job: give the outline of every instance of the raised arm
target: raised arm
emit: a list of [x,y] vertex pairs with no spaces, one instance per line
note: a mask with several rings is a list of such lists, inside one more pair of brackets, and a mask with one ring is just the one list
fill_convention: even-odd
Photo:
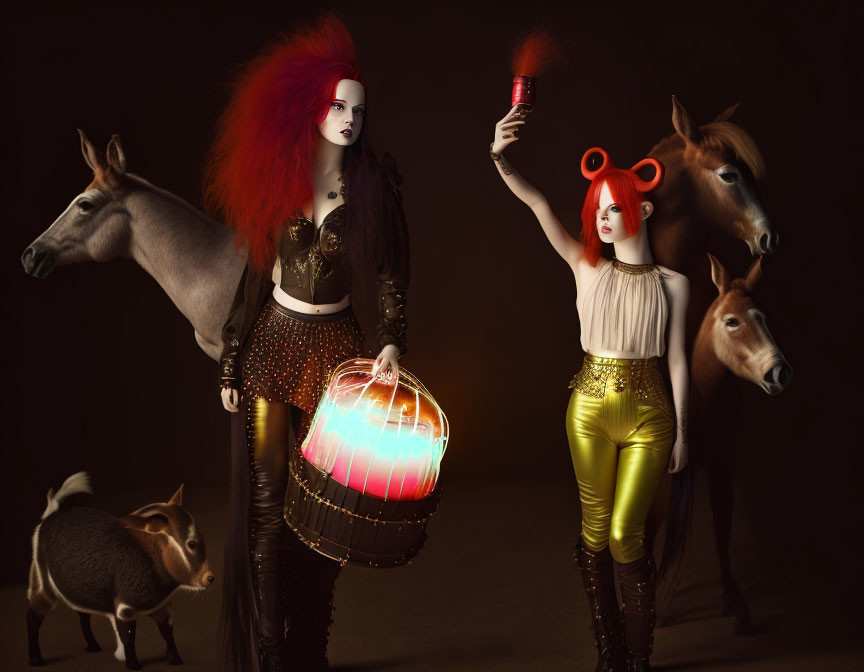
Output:
[[500,176],[512,192],[529,207],[537,218],[547,238],[557,252],[574,269],[583,256],[583,245],[568,233],[551,209],[544,195],[521,176],[503,154],[505,148],[518,140],[517,134],[519,127],[525,123],[525,116],[519,112],[519,106],[514,106],[507,115],[496,124],[494,140],[490,149],[490,154],[495,162]]
[[687,434],[689,405],[689,375],[685,347],[685,329],[687,308],[689,300],[689,280],[684,276],[675,272],[666,282],[670,303],[668,362],[677,422],[677,434],[670,461],[669,471],[674,473],[684,468],[688,460]]

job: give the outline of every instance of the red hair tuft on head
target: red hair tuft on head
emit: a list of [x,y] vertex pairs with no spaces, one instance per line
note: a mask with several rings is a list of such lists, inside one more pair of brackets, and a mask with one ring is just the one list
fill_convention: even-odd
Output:
[[234,85],[231,98],[221,119],[205,172],[205,204],[210,212],[220,211],[238,234],[238,244],[248,245],[250,264],[260,272],[269,271],[275,260],[276,241],[283,223],[312,198],[312,171],[320,138],[317,126],[326,118],[337,83],[344,78],[365,82],[358,70],[353,42],[345,26],[331,14],[327,14],[313,26],[302,29],[283,39],[248,64]]

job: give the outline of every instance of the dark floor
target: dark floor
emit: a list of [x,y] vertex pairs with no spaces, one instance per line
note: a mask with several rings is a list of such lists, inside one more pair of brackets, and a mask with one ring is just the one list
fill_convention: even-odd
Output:
[[[469,487],[465,484],[446,486],[440,511],[431,524],[429,545],[412,565],[396,570],[346,569],[339,580],[330,657],[334,669],[350,672],[401,670],[410,672],[453,671],[593,670],[594,655],[585,602],[571,555],[577,521],[575,483]],[[758,634],[747,637],[734,636],[732,619],[720,617],[717,567],[704,498],[697,498],[695,534],[680,591],[664,618],[673,624],[657,629],[653,661],[658,670],[812,671],[864,670],[864,650],[858,640],[853,596],[843,591],[840,575],[800,553],[793,538],[770,539],[740,506],[736,521],[736,570],[751,607]],[[94,631],[104,651],[86,655],[75,614],[60,606],[44,622],[41,645],[50,670],[119,670],[125,667],[113,659],[114,636],[106,619],[94,619]],[[216,627],[221,589],[218,583],[211,592],[176,599],[176,639],[187,670],[214,671]],[[0,589],[0,670],[26,670],[25,585],[10,585]],[[213,570],[220,571],[224,514],[223,492],[187,491],[184,499],[206,537]],[[138,631],[138,653],[146,670],[169,669],[155,624],[142,621]],[[127,493],[99,498],[100,505],[114,512],[167,497],[164,493]],[[703,479],[697,479],[697,493],[704,493]]]

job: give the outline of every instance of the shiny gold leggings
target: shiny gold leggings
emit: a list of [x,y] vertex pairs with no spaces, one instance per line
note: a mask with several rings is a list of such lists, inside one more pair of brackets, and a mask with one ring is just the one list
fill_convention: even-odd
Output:
[[[588,550],[599,551],[608,546],[616,562],[631,562],[643,556],[645,521],[663,475],[668,467],[674,432],[674,420],[659,407],[645,402],[645,390],[649,382],[654,383],[659,375],[654,364],[644,369],[646,360],[620,360],[592,357],[588,355],[582,372],[578,373],[567,411],[566,424],[572,460],[578,483],[582,508],[582,539]],[[590,377],[581,375],[591,366],[595,367]],[[579,384],[580,378],[592,384]],[[656,385],[650,390],[658,395]],[[579,390],[580,386],[594,395]]]

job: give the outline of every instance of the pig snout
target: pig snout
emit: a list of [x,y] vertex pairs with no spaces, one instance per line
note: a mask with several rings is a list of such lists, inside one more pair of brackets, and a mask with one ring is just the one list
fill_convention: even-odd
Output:
[[205,562],[200,571],[193,580],[191,587],[199,589],[206,589],[212,586],[215,581],[215,574],[209,569],[209,564]]

